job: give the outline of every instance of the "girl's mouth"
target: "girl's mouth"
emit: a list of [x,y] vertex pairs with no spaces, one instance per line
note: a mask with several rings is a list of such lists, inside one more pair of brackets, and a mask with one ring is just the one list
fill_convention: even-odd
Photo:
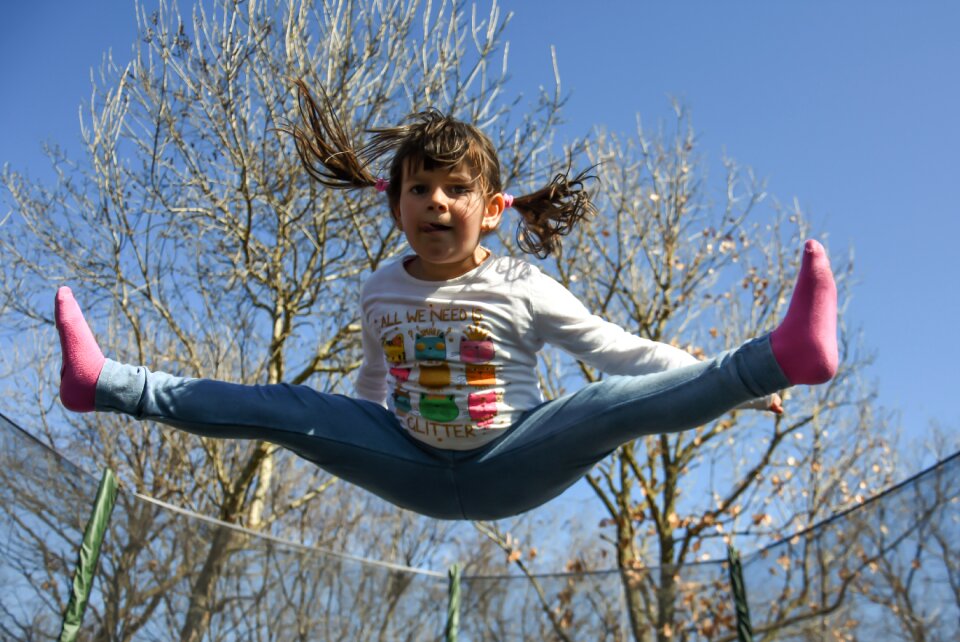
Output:
[[422,231],[430,233],[435,232],[440,232],[452,230],[452,226],[444,225],[437,223],[429,223],[421,227]]

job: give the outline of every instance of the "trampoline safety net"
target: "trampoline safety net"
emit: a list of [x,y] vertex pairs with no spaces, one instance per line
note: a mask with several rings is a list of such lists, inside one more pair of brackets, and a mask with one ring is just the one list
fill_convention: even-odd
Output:
[[[418,571],[332,553],[247,533],[161,505],[120,489],[104,540],[95,578],[78,640],[181,640],[192,619],[201,619],[202,640],[442,640],[447,627],[450,584],[447,572]],[[754,640],[872,639],[877,640],[960,640],[960,458],[955,455],[867,502],[789,540],[741,556],[743,576]],[[0,489],[3,518],[0,522],[0,639],[56,640],[60,632],[78,552],[98,487],[97,477],[87,475],[0,415]],[[547,575],[474,577],[465,572],[460,582],[458,640],[629,640],[652,634],[658,626],[636,609],[632,619],[627,611],[624,584],[639,586],[641,595],[663,598],[662,569],[647,568],[625,576],[617,571]],[[657,631],[674,639],[737,640],[736,612],[726,561],[689,565],[670,577],[676,627]],[[210,576],[215,584],[212,601],[196,594],[195,587]],[[217,568],[210,568],[210,550],[222,551]]]

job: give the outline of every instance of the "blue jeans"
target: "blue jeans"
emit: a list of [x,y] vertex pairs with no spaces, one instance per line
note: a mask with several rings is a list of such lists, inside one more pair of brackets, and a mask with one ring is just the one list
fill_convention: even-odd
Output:
[[96,410],[122,412],[138,419],[151,419],[206,437],[263,440],[283,446],[334,475],[359,486],[399,506],[441,519],[498,519],[522,513],[555,498],[619,446],[644,435],[681,431],[703,425],[744,402],[790,386],[773,356],[767,336],[710,360],[683,368],[642,376],[612,376],[527,411],[501,438],[472,451],[443,450],[421,443],[409,435],[389,410],[369,401],[319,392],[305,385],[240,385],[211,380],[181,378],[107,360],[96,386]]

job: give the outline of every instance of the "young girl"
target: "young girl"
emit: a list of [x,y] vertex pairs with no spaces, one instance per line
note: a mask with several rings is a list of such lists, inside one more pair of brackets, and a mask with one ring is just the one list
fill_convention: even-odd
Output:
[[[496,229],[510,204],[524,218],[518,237],[524,249],[542,256],[558,248],[558,238],[592,209],[580,180],[558,176],[546,188],[516,199],[502,192],[499,163],[491,141],[476,128],[431,110],[400,127],[374,131],[371,142],[356,152],[325,101],[319,103],[299,84],[305,126],[292,128],[300,155],[311,176],[334,188],[374,187],[387,193],[389,211],[414,253],[377,270],[364,285],[361,298],[363,363],[356,380],[356,397],[320,393],[310,387],[289,385],[251,386],[173,376],[105,359],[68,287],[58,290],[55,316],[63,353],[60,395],[64,406],[75,411],[112,411],[161,422],[207,437],[266,440],[286,447],[307,460],[404,508],[444,519],[497,519],[527,511],[558,495],[619,446],[644,435],[690,429],[790,385],[825,383],[837,371],[836,290],[826,254],[818,242],[807,240],[798,281],[785,319],[775,331],[711,360],[701,362],[677,348],[636,337],[590,313],[569,291],[526,261],[496,256],[481,244],[481,236]],[[537,354],[546,341],[612,376],[553,401],[542,401],[536,372]],[[384,156],[390,159],[389,182],[375,177],[365,168]]]

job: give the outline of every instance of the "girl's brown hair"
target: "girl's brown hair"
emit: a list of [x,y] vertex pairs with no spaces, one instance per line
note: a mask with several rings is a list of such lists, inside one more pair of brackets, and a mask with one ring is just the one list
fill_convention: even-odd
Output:
[[[411,166],[427,169],[451,169],[465,163],[475,172],[486,195],[503,192],[498,156],[490,139],[477,128],[433,109],[410,115],[404,125],[369,130],[370,141],[358,147],[336,115],[329,98],[321,88],[318,101],[302,80],[296,80],[301,123],[288,126],[285,131],[293,135],[298,154],[308,173],[321,184],[338,189],[351,189],[378,186],[378,179],[367,169],[373,162],[390,156],[388,198],[392,209],[398,205],[404,170]],[[571,179],[566,173],[557,174],[548,185],[529,194],[514,197],[512,206],[522,216],[516,236],[521,250],[543,258],[561,249],[560,237],[569,233],[578,222],[596,211],[583,184],[592,176],[583,171]]]

